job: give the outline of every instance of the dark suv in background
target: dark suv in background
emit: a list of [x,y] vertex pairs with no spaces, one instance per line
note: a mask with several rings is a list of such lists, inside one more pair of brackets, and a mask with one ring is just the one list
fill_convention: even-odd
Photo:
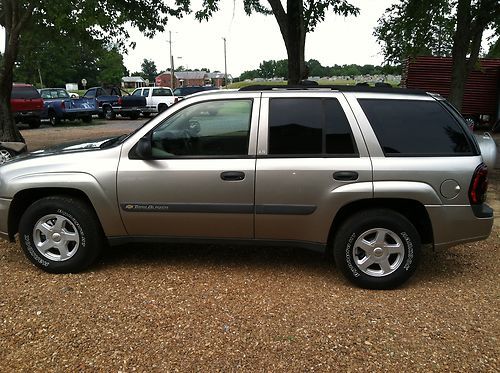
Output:
[[173,93],[176,98],[176,102],[185,98],[185,96],[200,92],[213,90],[217,90],[219,88],[212,86],[190,86],[188,87],[180,87],[175,89]]
[[36,128],[40,127],[42,113],[44,109],[44,103],[39,92],[30,84],[24,84],[14,83],[12,88],[11,101],[11,110],[14,115],[15,122],[28,124],[30,128]]

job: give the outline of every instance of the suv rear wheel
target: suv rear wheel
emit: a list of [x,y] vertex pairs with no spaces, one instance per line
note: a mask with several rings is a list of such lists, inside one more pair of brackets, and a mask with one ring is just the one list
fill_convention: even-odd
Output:
[[420,253],[420,237],[412,223],[404,216],[392,210],[380,209],[374,209],[357,213],[348,218],[342,225],[337,233],[334,243],[334,255],[336,263],[349,280],[361,287],[373,289],[384,289],[393,288],[400,285],[406,281],[416,269]]
[[102,232],[94,212],[83,202],[75,198],[59,196],[51,196],[36,201],[30,205],[22,216],[19,225],[20,242],[26,256],[38,267],[48,272],[57,273],[72,273],[81,271],[91,264],[101,251],[103,244]]

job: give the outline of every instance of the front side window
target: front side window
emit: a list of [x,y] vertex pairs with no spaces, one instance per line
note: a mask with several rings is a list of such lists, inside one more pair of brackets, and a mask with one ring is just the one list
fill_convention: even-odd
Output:
[[198,103],[185,108],[168,118],[152,132],[152,153],[155,158],[167,158],[183,156],[199,157],[242,156],[248,154],[248,147],[252,105],[252,100],[248,99],[240,100],[221,100]]
[[149,89],[144,89],[142,95],[144,97],[148,97],[149,95]]
[[269,113],[269,132],[268,155],[320,155],[353,155],[357,153],[349,123],[341,106],[337,99],[324,98],[279,98],[270,100]]
[[142,89],[138,89],[134,91],[132,95],[135,96],[141,96],[142,93]]
[[84,97],[89,98],[95,98],[96,96],[96,90],[94,89],[87,91],[84,96]]
[[466,135],[464,130],[448,111],[436,101],[410,100],[364,99],[360,99],[359,102],[371,125],[386,156],[428,156],[473,155],[473,150],[471,144]]

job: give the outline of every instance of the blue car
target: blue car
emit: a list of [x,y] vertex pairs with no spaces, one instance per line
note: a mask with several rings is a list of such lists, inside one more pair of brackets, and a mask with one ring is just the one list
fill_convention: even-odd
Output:
[[44,102],[45,109],[41,119],[49,119],[51,125],[55,126],[63,120],[68,120],[81,119],[83,122],[88,123],[92,121],[92,115],[98,114],[98,108],[96,99],[88,98],[83,98],[73,99],[65,89],[59,88],[47,88],[39,90]]

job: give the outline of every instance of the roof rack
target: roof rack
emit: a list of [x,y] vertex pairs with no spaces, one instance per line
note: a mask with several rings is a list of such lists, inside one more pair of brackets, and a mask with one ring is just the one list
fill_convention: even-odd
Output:
[[239,91],[261,91],[284,90],[306,90],[310,91],[327,90],[346,92],[368,92],[391,93],[401,94],[424,95],[428,95],[425,91],[415,89],[411,89],[394,87],[375,87],[360,85],[356,86],[338,85],[249,85],[239,89]]

